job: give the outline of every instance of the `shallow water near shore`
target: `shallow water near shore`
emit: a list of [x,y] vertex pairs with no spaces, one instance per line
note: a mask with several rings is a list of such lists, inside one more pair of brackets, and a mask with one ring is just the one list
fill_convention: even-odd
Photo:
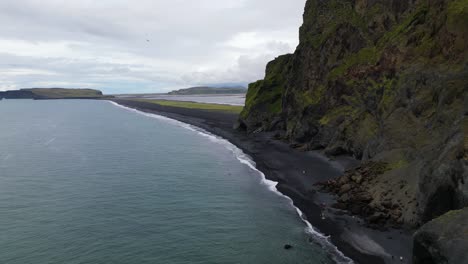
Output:
[[[109,102],[64,100],[52,101],[0,100],[0,206],[0,263],[333,263],[330,257],[320,245],[309,242],[310,235],[305,232],[306,226],[288,200],[272,191],[262,180],[258,172],[240,162],[235,153],[220,142],[164,119],[154,118],[113,106]],[[282,248],[286,243],[294,245],[293,249],[287,251]]]

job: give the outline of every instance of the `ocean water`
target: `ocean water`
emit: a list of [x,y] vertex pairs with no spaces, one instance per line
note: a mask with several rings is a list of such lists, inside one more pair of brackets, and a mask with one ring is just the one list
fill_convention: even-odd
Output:
[[[265,180],[245,155],[227,142],[179,122],[122,108],[105,101],[66,100],[48,101],[16,100],[2,100],[0,104],[0,263],[16,264],[39,263],[289,263],[332,263],[346,259],[337,255],[326,239],[317,234],[306,225],[288,199],[274,192],[274,184]],[[291,251],[282,249],[285,243],[295,246]]]

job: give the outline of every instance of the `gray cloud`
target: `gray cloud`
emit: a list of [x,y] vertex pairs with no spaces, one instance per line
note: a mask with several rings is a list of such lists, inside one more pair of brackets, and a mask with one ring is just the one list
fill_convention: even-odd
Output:
[[0,89],[40,86],[93,87],[103,89],[106,93],[164,91],[185,86],[215,83],[247,83],[263,77],[266,62],[281,54],[292,52],[297,44],[297,34],[305,0],[201,0],[197,1],[179,0],[92,0],[70,1],[48,0],[5,0],[0,3]]

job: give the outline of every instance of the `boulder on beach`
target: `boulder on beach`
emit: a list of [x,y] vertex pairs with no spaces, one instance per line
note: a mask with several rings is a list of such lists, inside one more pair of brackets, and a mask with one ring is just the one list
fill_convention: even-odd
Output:
[[417,231],[414,237],[413,260],[414,264],[468,264],[468,207],[464,209],[455,211],[451,211],[442,216],[431,221],[424,225],[421,229]]

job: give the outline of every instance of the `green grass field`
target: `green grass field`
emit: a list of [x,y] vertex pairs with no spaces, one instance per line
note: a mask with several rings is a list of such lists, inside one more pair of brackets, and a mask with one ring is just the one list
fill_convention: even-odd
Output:
[[166,106],[178,107],[182,108],[197,109],[206,110],[219,111],[235,113],[239,113],[243,110],[243,106],[237,106],[221,104],[198,103],[196,102],[173,101],[165,100],[140,99],[136,100],[138,101],[147,102],[161,105]]
[[52,88],[35,88],[31,89],[23,89],[26,90],[31,91],[38,96],[45,98],[52,98],[50,99],[59,98],[89,98],[102,97],[102,93],[100,91],[91,89],[72,89]]

